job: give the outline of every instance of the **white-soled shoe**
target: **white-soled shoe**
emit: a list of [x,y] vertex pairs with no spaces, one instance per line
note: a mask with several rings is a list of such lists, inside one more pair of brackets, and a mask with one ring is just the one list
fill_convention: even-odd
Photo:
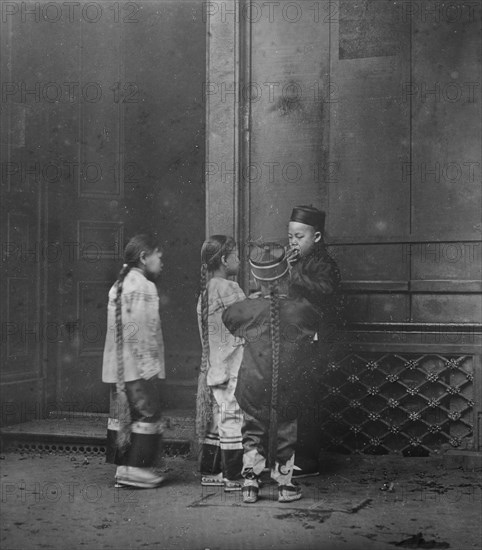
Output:
[[202,475],[201,480],[201,485],[204,486],[217,486],[224,487],[224,482],[223,475],[224,474],[221,473],[217,474],[208,474]]
[[253,503],[257,502],[259,493],[259,484],[257,479],[253,478],[246,478],[243,485],[242,490],[243,503]]
[[241,481],[231,480],[224,478],[224,491],[227,492],[234,492],[241,491],[242,487],[242,485]]
[[157,474],[148,468],[144,468],[128,466],[118,466],[115,478],[115,487],[131,486],[141,488],[157,488],[165,479],[165,477]]
[[295,481],[290,484],[284,485],[278,485],[278,501],[283,503],[296,501],[302,498],[301,488]]

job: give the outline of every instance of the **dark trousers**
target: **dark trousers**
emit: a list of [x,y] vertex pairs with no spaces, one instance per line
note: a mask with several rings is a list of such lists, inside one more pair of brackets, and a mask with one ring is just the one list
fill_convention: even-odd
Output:
[[301,412],[298,418],[298,438],[296,446],[296,464],[305,460],[310,462],[317,461],[321,451],[321,441],[320,414],[319,407],[315,402],[310,406],[308,403]]
[[202,475],[216,475],[222,472],[225,479],[232,480],[240,479],[243,459],[243,449],[223,449],[217,445],[203,443],[201,448],[200,463],[200,471]]
[[116,443],[118,427],[119,406],[115,384],[111,385],[110,408],[107,435],[106,461],[113,464],[140,467],[150,467],[157,466],[162,456],[161,409],[159,394],[159,379],[155,378],[148,380],[141,379],[126,383],[126,389],[131,417],[131,429],[130,444],[122,453]]
[[[243,470],[247,468],[251,468],[261,460],[260,455],[265,461],[268,457],[269,433],[269,427],[268,422],[255,418],[245,413],[245,417],[242,428],[244,456],[243,465]],[[277,431],[276,454],[275,459],[277,463],[284,465],[294,455],[297,438],[297,419],[287,421],[279,421],[277,427]]]
[[321,382],[322,378],[322,374],[325,369],[328,362],[329,352],[329,346],[325,343],[319,343],[314,350],[314,359],[312,371],[308,379],[304,380],[301,402],[298,411],[298,439],[296,447],[296,465],[301,467],[305,466],[309,468],[313,467],[318,464],[322,444],[321,423],[323,413],[321,407],[323,386]]

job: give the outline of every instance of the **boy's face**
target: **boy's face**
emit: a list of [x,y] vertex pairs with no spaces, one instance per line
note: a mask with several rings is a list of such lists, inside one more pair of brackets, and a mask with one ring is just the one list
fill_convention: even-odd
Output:
[[299,250],[300,256],[305,256],[311,252],[316,243],[320,241],[322,232],[316,231],[314,227],[303,223],[290,221],[288,228],[288,236],[290,248]]

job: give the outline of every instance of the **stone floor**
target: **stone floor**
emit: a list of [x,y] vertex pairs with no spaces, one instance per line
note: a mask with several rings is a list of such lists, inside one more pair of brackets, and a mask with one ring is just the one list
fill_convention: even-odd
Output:
[[6,452],[1,455],[1,509],[2,521],[0,545],[2,550],[25,549],[93,549],[114,548],[119,550],[140,548],[165,549],[241,549],[245,550],[284,549],[353,550],[403,548],[451,548],[455,550],[479,549],[482,538],[481,508],[482,482],[480,469],[446,469],[442,458],[415,458],[332,455],[323,455],[323,470],[320,476],[302,480],[303,500],[284,505],[277,501],[276,485],[265,483],[257,504],[242,504],[239,494],[227,494],[216,488],[201,488],[195,462],[185,456],[167,456],[164,469],[168,479],[163,487],[153,490],[116,489],[113,485],[114,466],[106,464],[102,455],[73,453],[33,452],[28,453]]

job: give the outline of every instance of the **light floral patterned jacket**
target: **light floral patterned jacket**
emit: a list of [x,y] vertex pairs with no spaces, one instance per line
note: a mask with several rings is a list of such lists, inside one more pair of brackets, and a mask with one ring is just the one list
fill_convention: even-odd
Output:
[[[149,379],[154,377],[165,378],[164,344],[159,313],[159,297],[155,284],[147,279],[140,269],[132,268],[123,281],[122,302],[123,353],[124,363],[124,380],[127,382],[139,379]],[[115,299],[117,294],[117,284],[114,284],[109,292],[107,332],[103,358],[102,381],[108,383],[117,383],[117,364],[116,343],[115,339],[116,329]]]

